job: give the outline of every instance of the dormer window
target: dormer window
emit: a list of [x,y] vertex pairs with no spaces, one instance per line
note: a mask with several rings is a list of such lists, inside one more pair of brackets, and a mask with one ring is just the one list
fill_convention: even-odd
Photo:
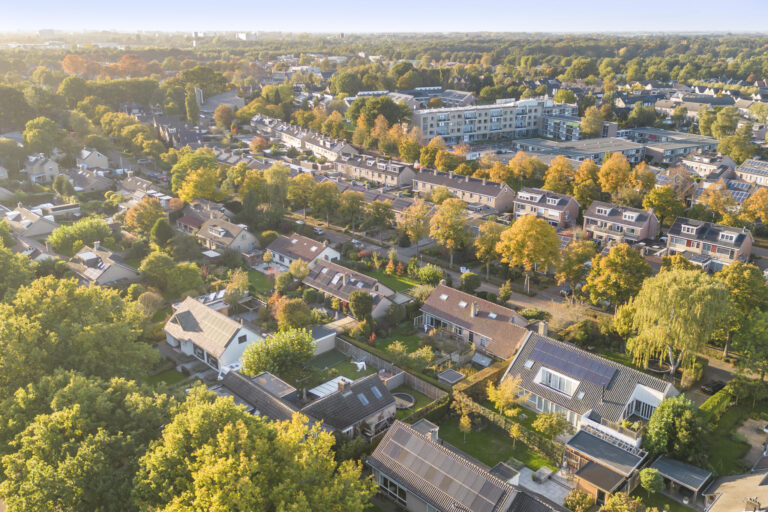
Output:
[[732,233],[722,232],[719,235],[719,240],[729,242],[733,242],[735,239],[735,234]]
[[683,225],[681,228],[681,232],[685,234],[695,234],[696,232],[696,228],[695,226],[687,225]]
[[630,221],[632,222],[636,221],[638,214],[636,213],[631,212],[627,212],[623,214],[623,220]]
[[558,199],[556,198],[547,198],[547,204],[552,205],[557,205],[558,203]]
[[601,207],[597,207],[599,208],[596,208],[596,213],[599,215],[609,215],[609,209]]
[[556,391],[572,396],[578,387],[579,386],[579,382],[547,368],[542,367],[534,381],[541,385],[548,387]]

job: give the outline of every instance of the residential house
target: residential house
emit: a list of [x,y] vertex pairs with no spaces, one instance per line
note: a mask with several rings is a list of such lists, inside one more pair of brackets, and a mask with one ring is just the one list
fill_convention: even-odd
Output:
[[310,265],[317,260],[336,261],[341,257],[339,252],[323,243],[295,233],[290,236],[279,235],[267,248],[273,255],[273,262],[287,268],[295,260],[303,260],[310,264]]
[[355,291],[364,291],[373,297],[373,304],[372,317],[378,319],[386,316],[392,303],[393,291],[375,279],[330,261],[317,259],[311,264],[309,273],[303,281],[304,284],[326,294],[337,298],[348,304],[351,293]]
[[768,186],[768,162],[755,159],[749,159],[745,161],[734,170],[736,174],[741,180],[761,186],[766,187]]
[[128,196],[136,192],[142,192],[147,193],[155,188],[155,185],[149,180],[136,176],[132,171],[128,171],[126,177],[119,181],[117,191],[120,195]]
[[365,461],[372,471],[374,479],[379,487],[379,492],[409,512],[546,512],[567,510],[543,497],[510,484],[462,455],[459,451],[448,446],[439,439],[437,426],[424,420],[412,426],[396,420],[371,455]]
[[316,156],[324,158],[329,161],[336,161],[341,158],[343,154],[351,155],[355,155],[359,152],[355,147],[347,143],[345,140],[333,139],[311,131],[304,139],[304,148],[313,152]]
[[53,217],[55,221],[59,221],[62,219],[72,220],[80,217],[81,214],[80,203],[71,203],[58,205],[54,205],[49,203],[39,207],[43,210],[44,215]]
[[55,160],[46,156],[42,153],[31,155],[26,159],[24,171],[29,181],[36,184],[49,184],[53,182],[55,178],[59,173],[59,165]]
[[697,174],[703,178],[719,170],[724,166],[730,169],[736,169],[736,163],[730,157],[721,155],[714,152],[696,152],[688,155],[681,159],[681,164],[690,171]]
[[733,170],[724,167],[723,171],[719,171],[711,174],[698,182],[692,198],[692,204],[707,204],[707,190],[717,190],[723,193],[723,195],[731,200],[731,204],[725,207],[732,213],[737,214],[742,205],[758,188],[757,184],[739,179],[730,178],[735,175]]
[[229,210],[221,203],[203,199],[196,199],[186,206],[182,212],[182,216],[177,219],[175,226],[178,231],[189,234],[196,234],[206,221],[217,219],[231,220],[235,214]]
[[179,231],[183,233],[194,235],[198,232],[204,223],[205,222],[196,216],[188,214],[185,214],[178,218],[175,223],[175,228]]
[[584,214],[584,229],[591,238],[602,243],[632,243],[657,237],[659,232],[659,221],[652,209],[646,210],[623,206],[597,201],[593,201],[590,206]]
[[27,238],[46,237],[59,226],[51,215],[45,215],[40,208],[26,209],[20,202],[15,210],[6,213],[5,218],[15,235]]
[[464,339],[468,343],[474,343],[477,351],[501,359],[507,359],[513,356],[521,345],[531,333],[525,327],[529,324],[525,318],[508,308],[447,286],[441,283],[433,291],[421,307],[421,314],[414,320],[414,325],[427,331],[434,329],[441,330]]
[[301,409],[301,413],[321,421],[332,430],[344,435],[351,436],[359,433],[371,437],[387,429],[394,422],[396,415],[396,405],[395,400],[377,373],[351,382],[343,378],[338,380],[338,385],[336,390],[309,403]]
[[113,188],[113,180],[105,175],[103,171],[99,171],[90,169],[74,169],[67,171],[67,176],[72,183],[76,192],[106,191]]
[[580,140],[581,118],[577,116],[548,116],[543,119],[542,135],[551,139],[566,141]]
[[435,170],[423,170],[413,176],[413,190],[421,196],[429,196],[436,188],[443,187],[456,197],[471,205],[483,206],[502,212],[513,207],[515,195],[514,190],[505,183],[501,183],[488,180],[459,175],[452,172],[446,173]]
[[528,215],[533,215],[546,220],[549,224],[558,229],[562,229],[571,226],[577,219],[580,207],[578,203],[573,197],[563,194],[536,188],[524,187],[518,193],[514,201],[514,210],[515,218]]
[[201,241],[204,247],[214,251],[233,250],[242,253],[252,252],[258,246],[258,241],[256,237],[248,231],[247,226],[240,224],[233,224],[221,218],[214,218],[203,223],[196,235]]
[[344,155],[340,159],[336,160],[335,165],[337,171],[342,172],[351,179],[358,180],[365,180],[389,187],[396,187],[409,186],[412,184],[415,174],[414,168],[404,163],[385,160],[365,155],[355,156],[350,156]]
[[295,413],[300,409],[295,405],[296,397],[296,389],[269,372],[263,372],[253,377],[249,377],[235,370],[226,372],[218,383],[209,389],[218,395],[224,397],[232,397],[236,404],[244,406],[250,414],[261,416],[274,421],[290,421]]
[[672,225],[668,233],[667,248],[670,254],[680,253],[694,263],[708,270],[714,271],[718,270],[734,261],[748,262],[750,257],[753,243],[753,236],[747,229],[715,224],[698,220],[678,217]]
[[242,355],[248,345],[264,341],[263,337],[249,324],[231,318],[203,304],[192,297],[188,297],[176,307],[172,316],[165,325],[166,340],[169,345],[187,355],[192,355],[212,368],[221,371],[226,368],[237,369]]
[[139,273],[131,267],[114,259],[111,251],[100,246],[100,242],[94,242],[92,247],[84,247],[67,263],[69,268],[78,275],[80,282],[87,285],[92,284],[104,286],[113,285],[139,279]]
[[94,168],[109,169],[109,158],[94,148],[83,147],[76,158],[76,162],[77,166],[83,169],[90,169]]

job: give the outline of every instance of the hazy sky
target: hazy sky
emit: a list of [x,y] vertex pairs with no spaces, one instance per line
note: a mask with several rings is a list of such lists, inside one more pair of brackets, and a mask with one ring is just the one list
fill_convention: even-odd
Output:
[[34,31],[44,28],[78,31],[85,29],[126,30],[203,31],[244,30],[255,31],[370,32],[419,31],[591,32],[595,31],[622,32],[666,31],[685,32],[717,31],[722,32],[768,31],[768,0],[602,0],[482,0],[470,1],[444,0],[439,2],[420,0],[349,1],[333,0],[229,0],[225,1],[195,0],[1,0],[0,31]]

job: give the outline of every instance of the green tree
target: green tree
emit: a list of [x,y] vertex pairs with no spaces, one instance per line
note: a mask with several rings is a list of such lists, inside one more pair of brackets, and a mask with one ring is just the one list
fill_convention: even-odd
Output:
[[279,302],[276,309],[275,316],[280,330],[297,329],[308,327],[312,322],[312,313],[309,305],[299,298],[292,299],[284,299]]
[[132,230],[137,230],[149,234],[159,219],[166,218],[166,215],[158,199],[150,196],[145,196],[140,202],[126,212],[125,219],[125,223],[126,227]]
[[112,239],[112,231],[108,224],[102,219],[97,217],[88,217],[77,221],[72,224],[59,226],[49,235],[48,240],[55,251],[68,255],[73,253],[75,243],[79,241],[86,245],[91,245],[96,241],[105,242]]
[[138,269],[144,282],[150,285],[155,286],[164,291],[168,289],[168,285],[171,273],[175,267],[175,263],[171,257],[164,252],[154,251],[143,259]]
[[647,512],[640,498],[632,498],[627,493],[621,492],[617,492],[608,496],[600,510],[600,512]]
[[440,205],[447,200],[455,197],[446,187],[442,186],[438,186],[433,189],[430,194],[429,199],[431,202],[437,205]]
[[578,283],[585,281],[589,271],[587,263],[595,257],[596,253],[595,245],[592,241],[586,240],[574,240],[563,250],[558,267],[558,271],[555,277],[559,285],[567,282],[573,291],[575,292]]
[[641,485],[646,492],[648,497],[653,493],[661,492],[664,488],[664,482],[663,478],[657,469],[646,467],[641,470],[639,474]]
[[417,198],[409,207],[404,210],[400,218],[400,228],[408,237],[414,245],[415,243],[417,258],[420,252],[419,249],[419,242],[429,235],[430,228],[429,221],[429,213],[432,209],[421,198]]
[[759,146],[752,143],[752,123],[747,123],[737,128],[734,134],[723,137],[718,147],[718,152],[727,155],[739,164],[759,154]]
[[373,304],[373,297],[368,293],[361,290],[356,290],[351,293],[349,297],[349,307],[352,314],[356,319],[361,321],[370,316],[372,312]]
[[594,499],[590,494],[578,489],[572,489],[566,497],[564,503],[565,507],[572,512],[588,512],[595,505]]
[[423,283],[427,285],[436,286],[444,276],[442,269],[438,266],[433,264],[426,264],[419,269],[418,274],[419,280]]
[[754,311],[748,316],[734,336],[734,344],[740,355],[736,363],[740,370],[744,372],[756,372],[760,377],[761,381],[765,381],[765,377],[768,372],[768,314],[764,311]]
[[58,370],[5,400],[0,415],[4,437],[2,465],[5,477],[0,487],[0,493],[9,509],[19,511],[70,510],[137,511],[131,499],[132,481],[138,469],[138,460],[169,420],[174,401],[167,396],[154,393],[132,381],[116,378],[105,380],[85,376],[69,371]]
[[466,204],[459,199],[447,199],[440,206],[437,211],[430,220],[430,236],[436,240],[442,246],[449,251],[450,259],[450,265],[453,266],[453,256],[455,250],[464,247],[468,239],[468,232],[466,224]]
[[606,120],[602,111],[594,106],[589,106],[586,110],[582,119],[580,130],[581,137],[585,139],[599,137],[602,131],[603,122]]
[[653,209],[653,212],[658,216],[660,225],[663,225],[665,220],[671,220],[681,215],[685,209],[685,205],[676,198],[673,188],[666,185],[654,188],[647,193],[643,200],[643,207],[647,209]]
[[461,285],[461,289],[469,293],[475,292],[480,286],[482,282],[479,276],[472,272],[464,272],[460,277]]
[[188,174],[193,171],[203,168],[210,169],[218,172],[218,163],[214,154],[209,148],[200,148],[196,151],[182,150],[178,156],[178,160],[174,163],[170,171],[172,191],[177,192],[184,182]]
[[196,124],[198,121],[200,113],[194,89],[193,87],[188,87],[186,91],[185,102],[185,108],[186,118],[188,122]]
[[197,295],[201,289],[203,284],[200,268],[194,262],[180,262],[172,269],[167,278],[166,290],[169,297],[179,297],[184,292],[189,292],[193,295]]
[[727,355],[729,342],[732,334],[742,329],[749,315],[768,308],[768,289],[761,271],[757,266],[736,261],[725,267],[714,275],[715,279],[724,283],[728,290],[731,307],[725,325],[719,329],[725,332],[718,332],[718,337],[725,340],[724,355]]
[[64,132],[57,125],[54,121],[46,117],[38,117],[27,122],[23,132],[23,138],[25,149],[31,153],[43,153],[50,155],[53,149],[63,140]]
[[766,123],[768,119],[768,104],[761,102],[755,102],[749,107],[748,111],[756,120],[762,124]]
[[574,174],[573,188],[572,195],[583,209],[587,209],[592,201],[600,198],[601,192],[598,175],[599,169],[593,160],[585,159],[576,170]]
[[637,294],[644,280],[652,273],[649,265],[638,252],[626,244],[619,244],[612,247],[606,256],[596,256],[592,262],[592,267],[583,290],[589,294],[590,302],[597,304],[602,301],[607,301],[614,309],[624,303]]
[[328,226],[330,223],[330,215],[337,209],[338,205],[339,192],[336,184],[329,182],[323,182],[314,188],[310,201],[310,205],[314,216],[324,217]]
[[52,185],[53,190],[62,198],[67,198],[71,197],[75,195],[75,191],[74,187],[68,177],[62,174],[58,174],[55,178]]
[[573,429],[563,413],[544,412],[539,414],[538,414],[532,425],[534,429],[540,433],[545,437],[549,439],[553,439],[562,433]]
[[34,274],[28,258],[25,255],[13,253],[10,249],[0,243],[0,298],[9,299],[20,286],[29,284]]
[[83,100],[88,94],[88,83],[83,78],[76,76],[69,76],[62,81],[58,88],[57,94],[61,96],[65,99],[66,103],[69,108],[75,108],[79,102]]
[[557,103],[562,103],[575,104],[577,100],[575,94],[571,90],[565,89],[559,89],[555,94],[553,99]]
[[631,127],[637,127],[652,126],[656,121],[656,109],[652,106],[644,107],[641,102],[636,102],[627,119],[627,125]]
[[305,329],[286,329],[268,337],[263,341],[250,344],[246,349],[243,355],[243,371],[249,375],[255,375],[267,371],[277,375],[298,376],[305,364],[313,357],[316,343],[309,332]]
[[629,183],[631,174],[631,170],[629,162],[622,153],[613,153],[605,159],[599,171],[599,183],[602,191],[610,194],[614,193]]
[[158,247],[165,248],[173,237],[175,236],[175,232],[168,221],[168,219],[164,217],[160,217],[155,222],[150,232],[150,240],[158,246]]
[[0,133],[22,129],[27,121],[31,119],[33,115],[32,109],[21,91],[6,85],[0,85]]
[[366,207],[363,221],[361,227],[364,229],[374,229],[378,230],[380,240],[383,232],[390,228],[395,218],[394,212],[390,201],[386,201],[375,200]]
[[724,107],[717,112],[715,120],[711,126],[712,136],[720,140],[735,133],[737,128],[739,117],[738,110],[734,107],[727,106],[729,107]]
[[560,241],[554,228],[543,219],[532,216],[522,216],[514,224],[502,232],[500,240],[496,248],[502,262],[506,263],[511,267],[522,267],[526,274],[525,282],[526,292],[530,293],[530,277],[533,271],[545,272],[559,261],[559,253]]
[[206,199],[215,201],[220,200],[222,195],[218,189],[218,173],[216,169],[208,167],[202,167],[191,171],[184,179],[177,191],[179,198],[186,202],[190,202],[196,199]]
[[58,279],[53,276],[46,276],[18,289],[13,301],[0,305],[0,337],[3,341],[3,350],[0,354],[0,367],[4,368],[0,376],[0,395],[10,394],[16,389],[51,373],[57,368],[70,369],[97,377],[108,378],[116,376],[135,378],[142,377],[158,358],[156,350],[140,340],[143,326],[143,316],[135,302],[122,299],[118,291],[99,287],[81,287],[75,279]]
[[303,215],[306,219],[306,209],[309,205],[316,185],[315,181],[309,173],[302,173],[290,180],[287,186],[287,199],[294,208],[301,208],[303,211]]
[[475,250],[475,255],[478,260],[486,265],[486,279],[489,279],[490,269],[490,264],[499,257],[496,247],[501,238],[501,233],[505,230],[504,226],[493,219],[489,219],[478,226],[478,234],[473,243]]
[[726,286],[705,273],[694,270],[668,270],[646,280],[629,306],[632,312],[632,323],[636,333],[627,343],[627,351],[638,365],[646,367],[650,358],[667,359],[671,376],[679,366],[690,367],[695,360],[695,355],[727,317],[730,305]]
[[665,398],[654,411],[648,423],[643,439],[643,446],[652,456],[667,455],[678,460],[696,463],[706,462],[706,450],[702,450],[704,430],[700,410],[687,398],[681,394],[675,397]]
[[346,190],[339,196],[339,215],[343,218],[345,222],[349,222],[353,230],[355,230],[361,216],[365,211],[365,207],[366,203],[364,194],[363,193],[350,190]]
[[711,108],[706,108],[699,111],[698,116],[699,131],[701,135],[710,136],[712,135],[712,127],[715,122],[716,118],[716,114]]
[[232,123],[235,119],[235,115],[231,107],[227,105],[221,104],[215,109],[213,117],[216,124],[219,128],[225,129],[229,129]]

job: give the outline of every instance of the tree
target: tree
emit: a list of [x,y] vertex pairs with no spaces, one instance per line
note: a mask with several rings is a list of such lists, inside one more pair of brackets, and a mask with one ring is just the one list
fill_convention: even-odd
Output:
[[756,120],[762,124],[765,124],[768,119],[768,104],[761,102],[755,102],[749,107],[748,111]]
[[652,126],[656,121],[656,109],[652,106],[645,107],[638,100],[635,104],[627,119],[627,125],[631,127],[635,127]]
[[359,219],[365,210],[365,197],[363,193],[350,190],[346,190],[339,196],[339,213],[344,219],[346,221],[350,223],[353,230],[356,229]]
[[172,271],[175,266],[173,259],[165,253],[159,251],[155,251],[148,255],[141,263],[138,269],[145,283],[155,286],[162,290],[167,290],[169,278]]
[[590,300],[594,305],[606,300],[615,309],[638,293],[645,278],[651,275],[651,268],[639,253],[626,244],[619,244],[612,247],[606,256],[596,256],[592,262],[592,269],[588,275],[584,289],[589,295]]
[[198,122],[200,112],[199,111],[199,106],[197,102],[196,95],[193,87],[187,87],[185,99],[185,110],[187,121],[194,124]]
[[53,190],[57,193],[60,197],[67,198],[71,197],[75,195],[75,191],[74,187],[68,177],[62,174],[58,174],[55,178],[52,185]]
[[674,219],[682,214],[685,208],[684,204],[676,198],[674,191],[670,186],[665,185],[651,189],[646,195],[642,202],[645,209],[652,209],[659,219],[659,224],[663,225],[665,220]]
[[522,428],[519,423],[512,422],[510,425],[508,433],[510,437],[513,441],[513,450],[515,449],[517,440],[524,440],[524,436]]
[[590,106],[586,110],[582,119],[580,129],[580,134],[583,139],[592,138],[600,137],[602,131],[602,127],[605,120],[605,116],[601,110],[594,106]]
[[737,128],[739,117],[738,111],[735,107],[727,106],[719,110],[716,115],[714,121],[711,126],[712,137],[720,140],[735,133]]
[[224,129],[228,129],[234,120],[235,119],[235,115],[231,107],[227,105],[221,104],[215,109],[213,117],[215,122],[218,127]]
[[676,129],[679,129],[681,124],[686,120],[688,114],[688,110],[684,105],[680,105],[675,107],[670,117],[673,122],[674,122]]
[[244,269],[236,269],[230,272],[229,282],[225,288],[224,302],[229,305],[232,306],[239,304],[248,291],[250,284],[248,274]]
[[765,380],[766,373],[768,373],[768,314],[764,311],[755,311],[748,316],[734,336],[734,344],[740,355],[736,363],[739,368],[744,372],[751,371],[757,373],[760,377],[761,382]]
[[203,283],[200,269],[195,262],[180,262],[171,271],[167,277],[166,286],[167,295],[170,297],[179,297],[183,292],[187,292],[192,295],[197,295],[202,287]]
[[613,153],[605,159],[599,171],[599,183],[603,192],[609,193],[613,193],[617,191],[628,184],[630,180],[631,172],[630,164],[626,158],[622,153]]
[[180,199],[186,202],[190,202],[196,199],[206,199],[216,201],[222,198],[218,190],[218,174],[216,169],[208,167],[204,167],[192,171],[186,176],[177,192]]
[[482,282],[479,276],[472,272],[464,272],[460,277],[461,285],[461,289],[469,293],[472,293],[477,290],[480,286]]
[[57,125],[54,121],[46,117],[38,117],[27,122],[23,132],[23,138],[25,149],[30,153],[42,153],[50,155],[53,149],[63,140],[64,132]]
[[465,444],[466,442],[466,434],[471,432],[472,428],[472,423],[470,417],[466,414],[462,414],[459,420],[459,430],[463,433],[464,439]]
[[722,179],[717,182],[704,189],[704,191],[701,196],[700,202],[714,214],[723,216],[735,209],[736,204],[730,192],[724,179]]
[[293,278],[300,282],[304,280],[308,276],[309,272],[309,266],[307,262],[301,259],[297,259],[292,261],[289,267],[289,272]]
[[307,327],[312,323],[312,313],[310,307],[300,298],[284,299],[279,302],[276,307],[275,316],[280,330],[295,329],[299,329]]
[[664,480],[663,478],[657,469],[646,467],[641,470],[639,474],[641,486],[646,490],[648,498],[653,493],[661,492],[664,488]]
[[140,202],[126,212],[125,219],[126,227],[132,230],[137,230],[149,234],[156,223],[160,219],[167,217],[158,199],[150,196],[144,196]]
[[34,274],[26,255],[13,253],[11,249],[0,243],[0,299],[10,299],[14,293],[20,286],[29,284]]
[[752,123],[746,123],[738,128],[733,135],[723,137],[718,147],[718,152],[727,155],[733,159],[736,163],[740,164],[746,160],[753,157],[759,153],[759,146],[752,143]]
[[600,508],[600,512],[645,512],[645,508],[640,498],[632,498],[627,494],[623,492],[617,492],[608,496],[605,501],[604,505]]
[[179,154],[178,159],[171,169],[171,181],[172,191],[177,192],[181,187],[189,173],[202,168],[211,169],[218,172],[218,163],[214,154],[209,148],[200,148],[193,152],[186,150],[182,150]]
[[378,229],[380,239],[383,232],[391,227],[395,217],[393,209],[390,201],[386,201],[375,200],[367,206],[362,224],[363,229]]
[[697,352],[711,337],[714,332],[725,320],[729,310],[729,298],[726,286],[703,272],[692,270],[669,270],[647,279],[630,305],[632,313],[632,324],[637,334],[628,340],[627,351],[638,365],[646,367],[650,358],[668,358],[671,376],[682,363],[687,368],[694,363]]
[[316,344],[310,333],[305,329],[298,329],[290,328],[274,334],[259,342],[250,344],[246,349],[243,355],[243,371],[249,375],[255,375],[267,371],[277,375],[298,376],[303,366],[313,357]]
[[442,203],[448,199],[455,197],[446,187],[442,186],[438,186],[433,189],[430,194],[429,199],[431,202],[437,205],[442,205]]
[[490,268],[490,264],[499,257],[496,247],[501,238],[501,233],[505,230],[504,226],[493,219],[490,219],[480,224],[478,228],[478,235],[475,239],[473,244],[475,248],[475,257],[486,266],[486,279],[489,279]]
[[486,391],[488,399],[500,413],[510,417],[516,416],[519,411],[519,406],[527,399],[527,395],[521,393],[520,385],[522,380],[520,376],[508,376],[499,382],[498,386],[494,385],[490,380],[487,384]]
[[400,220],[400,228],[416,246],[416,253],[418,258],[419,252],[419,242],[429,235],[430,228],[429,221],[429,213],[431,209],[422,198],[416,198],[410,206],[403,211]]
[[438,266],[433,264],[427,264],[419,269],[418,274],[419,279],[422,283],[433,286],[437,285],[443,277],[443,273],[442,269]]
[[449,251],[450,257],[450,265],[453,266],[453,259],[454,251],[464,246],[468,238],[467,226],[465,225],[466,205],[461,199],[446,199],[440,206],[430,220],[430,236],[436,240],[442,246]]
[[719,338],[725,338],[724,356],[727,355],[731,334],[741,330],[746,321],[748,316],[754,312],[765,310],[768,306],[768,289],[761,271],[757,266],[734,261],[715,274],[715,279],[724,283],[728,290],[731,306],[726,323],[721,329],[725,331]]
[[[230,398],[220,398],[198,385],[190,393],[171,421],[163,428],[161,437],[141,459],[138,473],[134,481],[134,496],[140,510],[224,510],[236,512],[263,510],[342,510],[350,512],[363,512],[376,487],[372,480],[362,478],[362,469],[359,461],[336,462],[332,448],[336,439],[316,422],[312,427],[305,416],[298,414],[287,422],[270,422],[249,413]],[[237,483],[221,486],[221,482]]]
[[10,248],[14,246],[16,242],[11,227],[6,219],[2,219],[0,222],[0,246]]
[[557,103],[562,103],[575,104],[577,100],[575,94],[571,90],[565,89],[559,89],[552,99]]
[[349,307],[351,312],[355,319],[362,321],[371,315],[373,306],[373,297],[368,293],[361,290],[355,290],[349,296]]
[[335,183],[329,182],[323,182],[315,187],[310,200],[310,204],[314,216],[324,216],[326,220],[326,225],[330,224],[330,214],[335,211],[338,206],[339,191]]
[[716,115],[714,111],[709,108],[699,110],[698,117],[699,131],[701,135],[710,136],[712,135],[712,126],[716,119]]
[[80,375],[74,372],[58,370],[25,388],[11,398],[4,400],[0,420],[4,426],[2,464],[5,478],[0,487],[0,494],[11,509],[21,511],[52,510],[84,510],[96,508],[106,511],[136,511],[131,499],[132,481],[138,467],[139,458],[169,420],[174,401],[166,395],[157,394],[135,382],[117,378],[106,380]]
[[542,413],[538,414],[532,425],[534,429],[548,439],[553,439],[562,433],[572,428],[571,425],[568,421],[563,413],[547,412]]
[[751,223],[759,221],[764,224],[768,224],[768,189],[760,186],[755,192],[742,203],[740,210],[740,218],[745,221]]
[[3,341],[3,350],[0,354],[0,396],[52,373],[56,368],[69,369],[88,375],[106,378],[118,377],[137,378],[143,376],[158,358],[157,352],[148,344],[141,342],[143,316],[135,302],[122,299],[118,291],[100,287],[81,287],[75,279],[58,279],[53,276],[46,276],[18,289],[12,301],[0,305],[0,337]]
[[105,242],[111,240],[112,235],[112,231],[108,224],[102,219],[94,216],[81,219],[69,225],[62,225],[55,229],[48,237],[48,241],[53,249],[57,252],[69,255],[74,252],[75,245],[78,241],[85,245],[91,245],[96,241]]
[[532,216],[524,216],[516,220],[514,224],[502,232],[500,240],[496,247],[502,262],[506,263],[511,267],[522,267],[526,273],[525,284],[526,292],[530,294],[530,277],[533,271],[538,270],[545,272],[559,261],[559,253],[560,241],[554,228],[543,219]]
[[26,122],[32,118],[33,114],[32,109],[25,98],[23,92],[6,85],[0,85],[0,133],[4,133],[8,131],[19,130],[23,128]]
[[696,463],[706,462],[706,450],[702,450],[704,429],[700,410],[685,395],[681,394],[675,397],[665,398],[653,412],[643,435],[643,448],[647,450],[651,456],[667,455],[678,460]]
[[596,253],[595,245],[592,241],[586,240],[572,240],[563,251],[558,266],[558,271],[555,277],[560,286],[564,283],[568,283],[574,293],[578,283],[585,281],[589,271],[587,263],[595,257]]
[[303,216],[306,217],[306,209],[309,205],[316,185],[315,181],[309,173],[301,173],[290,180],[287,187],[287,199],[294,208],[301,208],[303,211]]
[[595,505],[594,499],[590,494],[578,489],[572,489],[567,496],[563,504],[566,508],[572,512],[587,512]]
[[581,206],[584,209],[588,208],[592,201],[600,198],[601,190],[600,190],[598,173],[599,169],[593,160],[585,159],[576,170],[574,174],[573,188],[572,195]]
[[570,162],[564,156],[557,156],[551,163],[545,175],[545,181],[543,189],[562,194],[569,194],[571,191],[571,182],[573,179],[574,171]]
[[168,219],[163,216],[156,220],[150,232],[150,240],[158,246],[158,247],[165,248],[173,237],[175,236],[175,232],[168,221]]

